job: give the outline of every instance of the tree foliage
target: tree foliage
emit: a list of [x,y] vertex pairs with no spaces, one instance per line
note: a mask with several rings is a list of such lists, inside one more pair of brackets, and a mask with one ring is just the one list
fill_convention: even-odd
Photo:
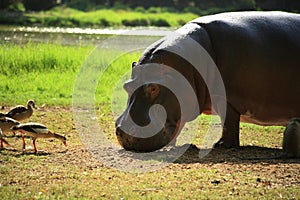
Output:
[[32,10],[36,11],[41,10],[45,10],[49,9],[58,4],[65,4],[70,7],[85,11],[88,10],[92,10],[98,8],[110,8],[112,7],[118,9],[137,9],[141,11],[143,9],[149,9],[153,7],[161,7],[169,10],[170,11],[175,11],[179,12],[186,11],[193,12],[199,14],[199,11],[208,10],[206,11],[221,10],[267,10],[275,10],[296,11],[300,11],[300,1],[290,0],[150,0],[105,0],[0,0],[0,9],[9,8],[13,4],[22,2],[26,10]]

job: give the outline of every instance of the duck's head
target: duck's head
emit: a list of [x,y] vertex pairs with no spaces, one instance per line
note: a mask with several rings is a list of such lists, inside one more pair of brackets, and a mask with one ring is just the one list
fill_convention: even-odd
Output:
[[61,141],[62,141],[65,146],[67,146],[66,139],[67,141],[66,137],[55,133],[53,133],[53,137],[60,140]]
[[35,103],[34,100],[32,100],[32,99],[28,101],[27,104],[28,107],[32,107],[36,109]]

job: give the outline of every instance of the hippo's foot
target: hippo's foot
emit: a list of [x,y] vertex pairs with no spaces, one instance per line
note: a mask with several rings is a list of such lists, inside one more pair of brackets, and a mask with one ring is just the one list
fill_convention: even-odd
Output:
[[222,138],[219,140],[219,141],[214,144],[213,148],[238,148],[240,147],[239,144],[233,141],[227,141]]

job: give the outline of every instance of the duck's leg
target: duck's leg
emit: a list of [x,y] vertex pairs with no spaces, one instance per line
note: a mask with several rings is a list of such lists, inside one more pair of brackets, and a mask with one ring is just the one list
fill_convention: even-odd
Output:
[[3,144],[4,142],[7,146],[11,146],[9,144],[5,139],[1,138],[0,140],[1,140],[0,148],[2,149],[3,148]]
[[23,144],[22,149],[25,150],[26,150],[26,148],[25,137],[23,133],[22,136],[22,142]]
[[36,142],[35,144],[36,138],[33,138],[33,140],[34,152],[37,153]]

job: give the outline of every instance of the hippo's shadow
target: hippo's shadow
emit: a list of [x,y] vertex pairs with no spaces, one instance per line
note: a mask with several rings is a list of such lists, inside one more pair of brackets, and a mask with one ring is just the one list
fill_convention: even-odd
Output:
[[[126,158],[132,161],[133,160],[147,161],[148,162],[152,160],[177,163],[182,164],[202,163],[204,164],[227,163],[237,164],[246,163],[255,163],[259,162],[270,163],[300,163],[300,159],[271,159],[282,154],[282,150],[280,149],[263,147],[253,146],[243,146],[238,149],[201,149],[194,145],[185,144],[184,146],[166,147],[157,151],[148,153],[127,151],[123,149],[119,149],[116,153],[121,157],[123,162]],[[244,158],[271,158],[269,159],[254,159],[248,160]]]
[[[243,146],[237,149],[215,149],[207,150],[210,151],[206,156],[202,157],[199,156],[199,152],[203,151],[203,149],[199,149],[196,145],[191,145],[184,154],[175,161],[175,163],[185,164],[196,163],[202,163],[206,164],[215,163],[225,163],[223,162],[236,164],[245,163],[255,163],[259,162],[270,163],[300,163],[300,158],[292,159],[272,159],[272,157],[276,157],[282,153],[282,149],[271,148],[255,146]],[[254,159],[248,160],[245,158],[271,158],[269,159]]]

